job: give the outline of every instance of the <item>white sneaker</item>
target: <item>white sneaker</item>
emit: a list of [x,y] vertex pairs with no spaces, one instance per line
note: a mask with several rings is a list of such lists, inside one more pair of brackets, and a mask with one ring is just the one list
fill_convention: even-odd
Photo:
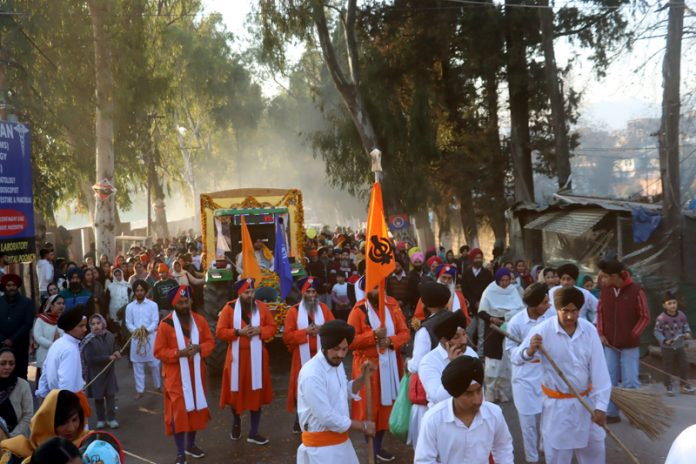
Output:
[[99,430],[100,429],[104,429],[106,427],[106,423],[103,421],[98,421],[96,424],[95,429]]
[[107,422],[110,429],[117,429],[119,428],[119,424],[117,420],[111,420]]

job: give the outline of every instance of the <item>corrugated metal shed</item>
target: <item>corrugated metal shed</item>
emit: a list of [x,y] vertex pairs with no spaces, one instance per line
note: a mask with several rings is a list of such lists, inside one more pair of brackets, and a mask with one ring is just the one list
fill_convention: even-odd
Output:
[[607,215],[608,211],[604,209],[577,209],[575,210],[559,210],[545,213],[524,226],[527,229],[531,229],[542,230],[577,237],[582,235],[591,229]]

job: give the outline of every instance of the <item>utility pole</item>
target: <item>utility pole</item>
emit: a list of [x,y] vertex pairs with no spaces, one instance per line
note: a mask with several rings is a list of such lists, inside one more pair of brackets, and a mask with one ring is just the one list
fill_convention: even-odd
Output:
[[683,261],[682,256],[683,224],[680,191],[679,130],[680,114],[680,78],[681,50],[685,4],[685,0],[668,0],[668,24],[665,53],[662,70],[663,78],[663,95],[661,124],[658,135],[662,192],[664,242],[666,247],[664,272],[668,277],[679,278],[682,274]]

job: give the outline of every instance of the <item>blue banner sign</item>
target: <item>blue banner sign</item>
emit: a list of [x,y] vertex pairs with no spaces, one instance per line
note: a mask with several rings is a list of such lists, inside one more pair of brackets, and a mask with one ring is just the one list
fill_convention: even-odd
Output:
[[7,263],[26,262],[32,261],[35,256],[35,237],[34,224],[30,130],[23,124],[0,121],[0,252],[4,252]]

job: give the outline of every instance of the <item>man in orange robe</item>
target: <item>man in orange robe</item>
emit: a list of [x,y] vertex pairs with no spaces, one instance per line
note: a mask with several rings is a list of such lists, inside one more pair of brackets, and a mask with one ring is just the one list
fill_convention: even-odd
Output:
[[[466,301],[461,291],[457,290],[455,285],[457,273],[456,266],[448,264],[442,264],[434,268],[434,273],[437,277],[437,282],[448,287],[452,296],[449,301],[447,307],[450,311],[454,311],[461,310],[465,316],[467,323],[467,327],[470,323],[470,317]],[[412,324],[416,330],[420,327],[420,323],[424,321],[428,315],[423,304],[422,299],[419,299],[412,320]]]
[[169,293],[169,297],[174,310],[160,322],[155,340],[154,355],[161,361],[164,380],[164,400],[165,434],[174,436],[177,449],[176,464],[186,464],[186,455],[198,458],[204,457],[205,453],[195,445],[196,432],[206,428],[210,416],[205,395],[206,372],[204,359],[212,353],[214,346],[214,340],[206,319],[191,310],[191,292],[189,286],[180,286]]
[[234,417],[231,439],[238,440],[241,436],[241,414],[245,411],[250,410],[251,422],[247,442],[264,446],[269,440],[258,433],[262,406],[272,402],[272,393],[268,353],[263,343],[272,339],[277,329],[274,319],[265,303],[254,298],[255,288],[255,280],[250,278],[239,281],[234,285],[239,299],[228,302],[220,313],[216,330],[217,339],[229,342],[223,374],[220,404],[222,408],[230,404]]
[[[290,412],[294,412],[296,408],[297,394],[297,380],[301,367],[319,351],[321,351],[321,343],[318,337],[320,327],[327,322],[335,319],[329,307],[318,301],[318,293],[321,283],[318,278],[310,276],[298,280],[297,285],[302,294],[302,301],[290,309],[287,313],[284,326],[283,341],[292,353],[292,359],[288,393],[287,407]],[[293,428],[293,433],[302,433],[297,415]]]
[[375,421],[377,431],[374,441],[374,452],[377,459],[384,462],[392,461],[396,458],[381,447],[385,431],[389,428],[388,422],[392,407],[398,393],[398,389],[403,370],[400,349],[411,339],[405,318],[396,300],[386,296],[384,327],[380,322],[378,314],[379,308],[379,292],[376,287],[367,293],[367,298],[357,302],[348,317],[348,323],[354,327],[356,332],[355,337],[350,347],[353,351],[352,375],[355,380],[360,374],[361,365],[368,360],[378,366],[375,375],[371,377],[371,385],[372,417],[368,418],[365,386],[359,391],[360,401],[353,400],[351,415],[353,419]]

